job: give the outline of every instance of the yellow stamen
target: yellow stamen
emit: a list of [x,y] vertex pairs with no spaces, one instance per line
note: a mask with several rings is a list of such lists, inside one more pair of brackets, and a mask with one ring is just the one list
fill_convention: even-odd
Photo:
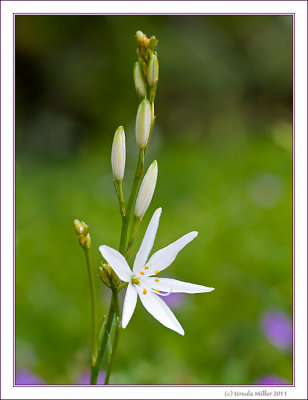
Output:
[[150,268],[147,266],[145,266],[145,270],[148,270]]
[[159,279],[157,278],[156,277],[155,282],[159,282]]
[[154,290],[159,293],[160,291],[161,290],[155,289]]
[[144,296],[145,294],[146,296],[147,291],[145,288],[143,291]]
[[142,271],[139,272],[141,273],[139,274],[144,275],[144,272]]
[[158,274],[159,272],[159,270],[157,270],[156,269],[155,274]]

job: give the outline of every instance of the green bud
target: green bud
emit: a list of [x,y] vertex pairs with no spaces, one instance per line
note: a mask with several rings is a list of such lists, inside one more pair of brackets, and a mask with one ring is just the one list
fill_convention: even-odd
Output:
[[136,37],[138,42],[141,42],[143,39],[145,35],[144,34],[142,31],[138,30],[136,33]]
[[152,199],[154,192],[156,184],[158,171],[157,161],[155,159],[148,169],[146,174],[144,177],[140,187],[135,205],[135,217],[142,219]]
[[83,247],[87,246],[88,250],[91,246],[91,239],[89,233],[89,226],[84,222],[77,219],[76,220],[75,218],[74,223],[75,230],[78,236],[80,245]]
[[102,262],[102,264],[99,268],[99,272],[100,278],[105,285],[111,288],[112,287],[118,287],[120,284],[120,279],[115,273],[111,267],[107,264],[103,264]]
[[147,80],[150,87],[152,87],[156,86],[158,80],[159,72],[159,67],[157,55],[153,53],[150,58],[148,65],[147,74]]
[[77,219],[75,219],[74,222],[74,226],[75,230],[78,235],[82,234],[82,233],[84,229],[84,227],[82,223]]
[[112,148],[111,156],[111,160],[112,168],[114,179],[120,181],[122,180],[124,176],[125,164],[126,153],[125,144],[125,136],[124,129],[121,125],[116,131],[114,137]]
[[157,45],[158,41],[155,36],[152,36],[149,41],[148,48],[149,48],[153,51],[154,51]]
[[142,66],[140,62],[136,62],[134,66],[133,73],[135,86],[137,93],[140,97],[146,97],[147,91],[147,85],[145,81],[143,73]]
[[81,225],[82,224],[84,229],[83,232],[84,235],[87,235],[89,231],[89,227],[85,222],[81,221]]
[[145,99],[140,102],[137,113],[136,122],[136,141],[139,148],[142,149],[146,147],[148,142],[151,125],[152,115],[150,102],[146,99]]
[[91,248],[91,239],[89,233],[88,233],[85,240],[85,244],[88,249]]
[[103,264],[102,262],[102,266],[99,267],[99,272],[100,278],[105,285],[109,287],[113,286],[112,285],[111,282],[111,267],[106,264]]

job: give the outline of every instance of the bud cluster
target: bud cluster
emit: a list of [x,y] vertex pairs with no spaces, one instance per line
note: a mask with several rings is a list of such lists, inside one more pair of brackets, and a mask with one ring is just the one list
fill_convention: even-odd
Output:
[[120,279],[116,274],[112,268],[107,264],[102,263],[102,264],[99,268],[99,272],[100,278],[104,284],[110,288],[117,287],[120,285]]
[[89,226],[84,222],[77,219],[75,219],[74,222],[74,226],[76,233],[78,236],[80,245],[89,249],[91,246],[91,239],[89,233]]
[[138,61],[135,63],[133,72],[136,91],[138,95],[142,100],[138,108],[136,120],[136,138],[137,144],[140,149],[144,149],[148,144],[152,128],[153,128],[155,118],[154,113],[154,103],[159,73],[159,67],[157,55],[155,50],[158,42],[154,35],[149,40],[143,32],[137,31],[136,36],[138,43],[138,47],[137,51],[138,57]]

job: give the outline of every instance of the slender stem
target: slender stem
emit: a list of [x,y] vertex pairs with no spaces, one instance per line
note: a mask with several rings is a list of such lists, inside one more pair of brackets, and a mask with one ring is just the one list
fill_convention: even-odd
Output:
[[92,315],[92,352],[91,367],[95,364],[97,356],[98,347],[97,338],[97,333],[96,335],[97,330],[96,313],[96,292],[93,271],[91,267],[91,262],[90,257],[89,250],[86,245],[84,247],[83,246],[85,254],[88,271],[89,280],[90,288],[91,303]]
[[118,291],[118,293],[124,288],[127,286],[128,286],[128,282],[123,282],[123,283],[119,285],[117,289]]
[[134,218],[133,225],[131,231],[127,248],[125,254],[125,258],[127,259],[130,253],[131,248],[136,234],[138,230],[141,220],[142,219],[135,216]]
[[108,367],[104,384],[108,386],[109,382],[114,361],[117,349],[120,331],[121,325],[121,312],[119,302],[117,287],[112,289],[113,293],[114,304],[115,308],[117,321],[116,322],[116,327],[114,339],[112,348],[112,352]]
[[122,219],[122,229],[121,233],[120,246],[119,250],[124,256],[128,237],[128,232],[132,214],[136,199],[139,187],[143,173],[144,163],[144,149],[140,149],[139,154],[136,170],[133,182],[129,199],[127,209],[126,215]]
[[115,308],[114,297],[112,297],[110,304],[109,312],[105,330],[104,335],[103,335],[99,344],[98,352],[95,365],[91,367],[91,385],[96,385],[99,373],[100,368],[105,350],[106,348],[108,337],[110,333],[113,321],[115,314]]
[[114,184],[117,195],[119,200],[120,208],[120,212],[122,217],[126,216],[125,215],[125,210],[124,199],[122,185],[122,180],[119,181],[114,179]]

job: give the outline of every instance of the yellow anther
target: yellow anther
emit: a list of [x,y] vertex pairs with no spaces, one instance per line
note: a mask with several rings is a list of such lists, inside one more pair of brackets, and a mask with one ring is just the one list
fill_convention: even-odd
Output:
[[144,272],[142,271],[139,272],[141,273],[139,274],[144,275]]
[[156,269],[155,274],[158,274],[159,272],[159,270],[157,270]]
[[159,282],[159,279],[157,278],[156,277],[155,282]]
[[147,266],[145,266],[145,270],[148,270],[150,268]]
[[159,293],[160,291],[161,290],[155,289],[154,290]]
[[143,291],[144,296],[146,293],[147,295],[147,290],[145,288]]

